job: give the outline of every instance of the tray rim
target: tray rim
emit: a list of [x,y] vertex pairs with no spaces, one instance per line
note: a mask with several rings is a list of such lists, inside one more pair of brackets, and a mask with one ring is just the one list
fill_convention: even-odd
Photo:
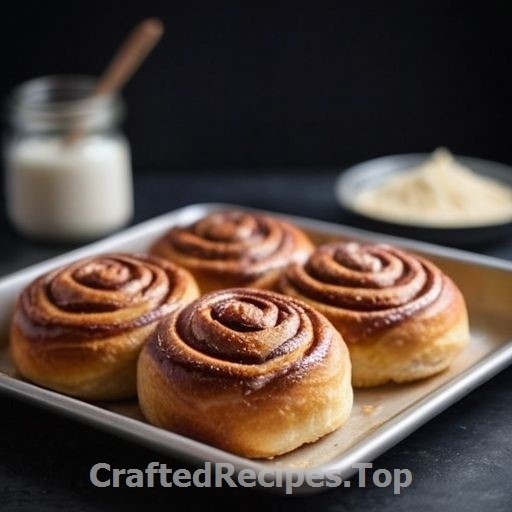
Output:
[[59,255],[38,262],[0,277],[0,286],[18,278],[20,274],[36,274],[46,268],[50,268],[63,262],[81,257],[82,253],[90,253],[102,250],[103,246],[110,245],[120,239],[135,238],[144,229],[159,230],[154,228],[162,222],[179,214],[185,214],[189,211],[200,210],[209,211],[225,209],[238,209],[269,214],[310,226],[319,226],[323,231],[335,233],[341,229],[349,236],[397,244],[415,250],[447,258],[476,264],[508,271],[512,271],[512,260],[482,254],[466,250],[398,236],[367,230],[333,222],[305,217],[231,203],[204,202],[183,206],[140,222],[119,232],[102,239],[65,252]]
[[[308,469],[290,468],[276,468],[257,460],[241,457],[181,435],[158,428],[141,421],[87,402],[52,391],[7,375],[0,371],[0,391],[30,403],[146,446],[164,454],[195,463],[208,461],[227,462],[233,464],[236,472],[248,468],[266,472],[271,479],[276,477],[278,469],[283,474],[300,472],[324,476],[334,472],[344,480],[356,473],[357,469],[352,466],[355,462],[369,462],[402,440],[419,427],[507,367],[512,361],[512,338],[462,372],[399,413],[349,449],[332,460]],[[108,246],[135,241],[138,237],[160,232],[164,223],[178,223],[180,216],[203,215],[209,212],[225,209],[237,209],[265,213],[295,222],[303,227],[337,235],[394,244],[413,250],[454,260],[512,272],[512,261],[430,243],[378,233],[340,224],[229,203],[196,203],[176,209],[141,222],[106,238],[83,246],[13,272],[0,278],[0,289],[14,285],[21,279],[30,279],[52,268],[81,257],[105,251],[114,251]],[[326,491],[328,487],[313,487],[306,484],[295,490],[295,494],[312,494]],[[260,490],[285,491],[281,488],[263,488],[258,485]]]

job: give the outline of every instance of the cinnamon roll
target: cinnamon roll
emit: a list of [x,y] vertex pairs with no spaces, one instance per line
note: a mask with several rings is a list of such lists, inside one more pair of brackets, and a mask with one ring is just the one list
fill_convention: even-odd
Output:
[[174,262],[188,269],[195,277],[203,293],[219,289],[241,286],[247,286],[259,288],[271,288],[276,282],[279,272],[291,262],[304,262],[313,250],[313,245],[302,231],[289,223],[270,216],[241,211],[224,211],[212,213],[190,225],[171,229],[152,246],[150,252]]
[[300,298],[325,315],[342,334],[349,348],[353,371],[353,386],[368,387],[392,381],[403,382],[424,378],[444,370],[469,341],[468,317],[464,298],[454,282],[431,262],[406,251],[386,245],[333,242],[319,247],[304,265],[291,265],[281,277],[277,289],[283,293]]
[[56,269],[40,277],[27,286],[18,297],[10,328],[10,344],[12,356],[19,373],[30,381],[72,396],[93,400],[117,399],[136,395],[136,362],[142,346],[155,327],[158,321],[198,296],[198,289],[193,277],[185,270],[160,258],[138,254],[126,254],[116,253],[85,258]]
[[305,443],[312,442],[339,427],[348,418],[352,406],[351,369],[348,351],[340,335],[323,316],[301,301],[273,292],[248,288],[238,288],[214,292],[205,295],[161,322],[141,352],[138,365],[138,393],[141,409],[150,423],[246,457],[270,457],[290,451]]

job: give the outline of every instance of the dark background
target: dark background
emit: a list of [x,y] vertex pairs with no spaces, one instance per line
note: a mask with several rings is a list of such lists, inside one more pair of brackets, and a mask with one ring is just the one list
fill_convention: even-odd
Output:
[[[163,40],[124,91],[129,113],[124,127],[131,140],[136,173],[135,223],[184,205],[207,201],[231,202],[336,222],[345,222],[331,191],[338,169],[372,157],[405,152],[430,151],[441,144],[458,153],[512,163],[510,119],[512,49],[510,0],[482,2],[455,1],[293,2],[226,2],[144,0],[137,3],[87,1],[30,3],[18,0],[6,4],[0,18],[2,58],[1,97],[23,80],[54,73],[100,73],[126,34],[145,16],[160,16],[167,27]],[[287,499],[230,489],[94,489],[87,479],[91,465],[104,460],[119,468],[143,468],[151,460],[167,461],[162,455],[4,396],[0,398],[0,488],[0,510],[141,510],[172,510],[185,497],[191,510],[204,506],[228,510],[367,511],[451,510],[508,512],[512,510],[510,489],[512,374],[509,369],[450,408],[375,461],[375,467],[390,469],[408,467],[414,474],[414,485],[398,498],[388,488],[342,489],[305,499]],[[69,248],[25,240],[11,229],[3,213],[0,217],[0,272],[4,274],[63,252]],[[482,253],[511,259],[512,246],[507,242],[481,248]],[[183,461],[174,461],[173,468],[183,467]]]
[[240,2],[234,3],[202,1],[177,2],[146,0],[130,6],[127,2],[12,2],[2,16],[0,36],[3,52],[0,92],[4,97],[13,86],[27,79],[53,73],[99,74],[129,30],[145,16],[160,16],[167,30],[161,43],[123,91],[129,112],[124,127],[132,143],[135,171],[276,167],[341,167],[376,156],[406,152],[429,151],[442,144],[457,153],[512,163],[510,128],[511,9],[507,0],[482,2],[454,1],[407,2]]

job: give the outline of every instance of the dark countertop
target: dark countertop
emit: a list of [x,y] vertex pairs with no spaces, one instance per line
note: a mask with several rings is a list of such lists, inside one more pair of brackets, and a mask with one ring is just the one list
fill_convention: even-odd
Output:
[[[509,425],[512,419],[512,368],[509,368],[462,399],[374,461],[374,468],[409,468],[413,475],[412,485],[396,497],[391,488],[379,488],[371,484],[364,488],[337,488],[318,495],[300,498],[281,497],[242,489],[156,488],[134,489],[96,488],[89,481],[89,470],[96,462],[109,462],[113,467],[144,469],[150,461],[166,462],[170,468],[186,467],[183,463],[98,430],[4,396],[0,396],[0,510],[51,510],[100,511],[118,508],[164,510],[175,509],[177,497],[185,497],[190,507],[209,505],[215,508],[255,508],[269,510],[350,510],[383,511],[420,510],[509,511],[512,507],[512,488],[509,475],[512,456],[512,436]],[[184,205],[202,202],[227,202],[342,223],[355,221],[341,212],[334,199],[333,188],[336,172],[331,170],[281,172],[277,171],[254,172],[192,172],[176,174],[149,174],[136,176],[136,208],[135,223]],[[0,276],[68,250],[73,247],[37,244],[20,238],[9,227],[2,212],[0,219]],[[469,248],[480,253],[512,259],[512,240]]]

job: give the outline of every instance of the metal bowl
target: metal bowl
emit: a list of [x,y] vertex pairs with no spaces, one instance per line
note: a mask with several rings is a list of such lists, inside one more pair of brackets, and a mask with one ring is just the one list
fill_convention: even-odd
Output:
[[[354,206],[357,195],[364,190],[378,186],[394,176],[419,165],[427,160],[432,155],[425,153],[414,153],[388,156],[374,159],[355,165],[343,171],[338,177],[335,188],[336,197],[340,205],[350,217],[354,223],[371,230],[383,232],[399,236],[452,246],[465,246],[485,243],[512,236],[512,221],[502,223],[479,225],[463,227],[442,227],[402,222],[396,222],[361,212]],[[454,155],[455,159],[460,163],[480,175],[491,178],[512,187],[512,167],[496,162],[466,156]]]

